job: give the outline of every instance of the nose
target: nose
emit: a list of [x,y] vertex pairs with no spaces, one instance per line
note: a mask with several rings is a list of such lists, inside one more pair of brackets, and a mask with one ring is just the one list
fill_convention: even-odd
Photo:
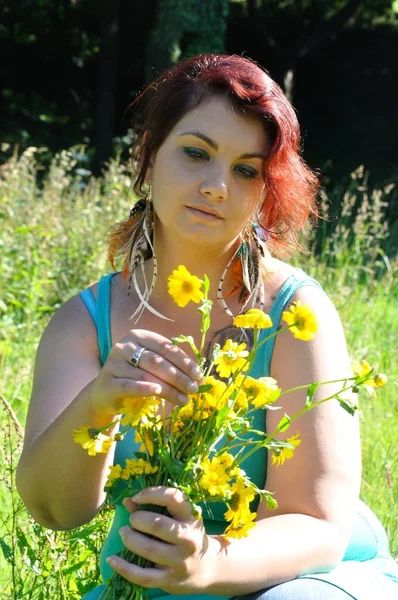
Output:
[[226,200],[228,196],[228,180],[227,173],[221,169],[216,170],[218,171],[213,170],[210,174],[208,171],[206,178],[202,182],[200,188],[200,192],[207,197],[216,200]]

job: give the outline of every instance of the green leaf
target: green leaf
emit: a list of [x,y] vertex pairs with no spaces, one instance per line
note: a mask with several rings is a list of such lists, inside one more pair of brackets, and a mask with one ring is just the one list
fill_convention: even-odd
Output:
[[146,461],[148,461],[148,457],[147,453],[139,451],[134,451],[134,455],[138,458],[136,459],[140,459],[140,458]]
[[1,537],[0,540],[0,545],[4,556],[7,561],[12,564],[13,562],[13,553],[11,548]]
[[213,386],[210,384],[204,384],[199,386],[198,391],[197,393],[199,394],[208,392],[212,390]]
[[195,344],[194,338],[191,336],[180,335],[178,336],[172,337],[171,340],[174,345],[181,343],[189,343],[194,353],[197,355],[198,351]]
[[84,560],[71,566],[65,569],[62,569],[62,572],[64,576],[70,575],[72,573],[78,570],[83,567],[86,563],[86,560]]
[[285,413],[284,417],[282,418],[277,427],[278,431],[282,432],[286,431],[289,427],[291,422],[291,418]]
[[316,382],[314,382],[308,387],[307,392],[306,401],[305,406],[309,406],[312,403],[313,397],[320,384]]
[[351,415],[355,415],[356,410],[353,406],[342,400],[337,397],[337,399],[339,402],[340,406],[344,409]]
[[218,413],[216,419],[216,428],[218,429],[221,425],[230,409],[229,405],[227,403]]
[[172,343],[175,345],[181,343],[183,343],[188,342],[187,337],[188,336],[181,335],[180,336],[176,336],[171,338]]
[[210,281],[207,275],[205,273],[203,281],[204,286],[204,290],[205,296],[207,296],[209,291],[210,285]]

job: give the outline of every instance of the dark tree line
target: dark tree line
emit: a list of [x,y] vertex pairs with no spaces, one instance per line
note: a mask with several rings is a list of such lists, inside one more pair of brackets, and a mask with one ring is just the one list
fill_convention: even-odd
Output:
[[0,119],[1,141],[22,147],[30,144],[48,146],[52,151],[78,143],[88,145],[94,171],[98,174],[113,152],[115,139],[122,137],[128,129],[127,107],[136,93],[157,73],[179,59],[202,51],[246,54],[264,66],[283,88],[297,109],[304,134],[304,155],[313,167],[326,165],[333,173],[343,174],[363,163],[381,180],[392,180],[398,176],[395,160],[398,148],[397,137],[392,124],[396,121],[397,70],[395,57],[398,19],[391,0],[221,0],[103,0],[3,0],[0,6],[0,40],[2,104]]

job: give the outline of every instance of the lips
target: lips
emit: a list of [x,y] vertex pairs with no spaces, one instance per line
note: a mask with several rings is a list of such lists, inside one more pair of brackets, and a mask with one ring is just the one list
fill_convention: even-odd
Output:
[[205,205],[191,205],[193,206],[188,206],[189,209],[193,209],[194,211],[198,211],[205,214],[221,219],[223,219],[222,215],[216,210],[209,207]]

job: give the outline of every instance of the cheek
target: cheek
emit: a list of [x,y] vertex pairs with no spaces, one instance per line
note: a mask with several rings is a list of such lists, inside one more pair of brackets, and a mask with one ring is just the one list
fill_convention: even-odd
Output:
[[248,219],[255,212],[257,208],[261,206],[264,196],[264,185],[261,183],[253,183],[252,187],[247,185],[241,188],[237,195],[238,202],[237,205],[237,213],[241,216],[246,216]]
[[194,169],[190,168],[186,159],[178,149],[172,149],[164,148],[163,151],[159,151],[159,161],[155,165],[153,173],[153,184],[164,193],[168,189],[173,190],[183,188],[193,182],[197,176]]

